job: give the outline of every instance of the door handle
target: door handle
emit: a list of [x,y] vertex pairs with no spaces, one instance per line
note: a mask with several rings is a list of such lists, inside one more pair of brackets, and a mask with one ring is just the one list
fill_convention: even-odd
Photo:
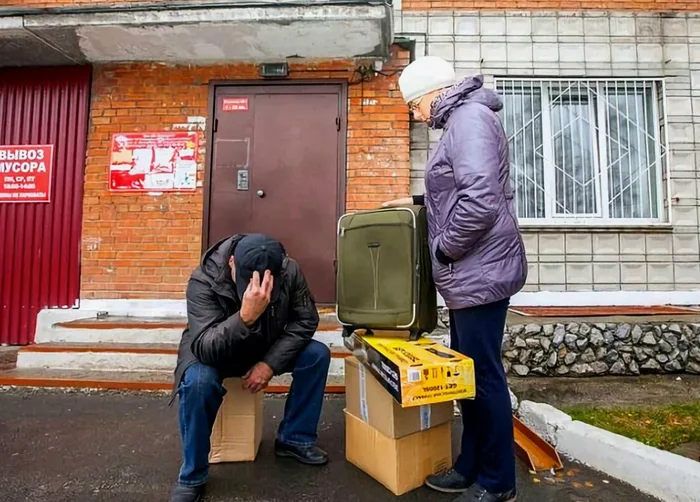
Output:
[[265,194],[265,192],[261,189],[262,190],[258,190],[257,193],[258,197],[263,198],[264,198]]

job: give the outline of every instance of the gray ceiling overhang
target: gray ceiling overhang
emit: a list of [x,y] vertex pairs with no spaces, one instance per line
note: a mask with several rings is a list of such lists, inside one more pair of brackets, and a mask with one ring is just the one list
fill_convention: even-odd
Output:
[[392,8],[386,3],[326,3],[317,1],[305,4],[277,2],[262,5],[214,1],[200,2],[196,8],[188,7],[129,8],[77,9],[9,12],[6,16],[0,8],[0,66],[23,66],[155,61],[176,64],[213,64],[241,61],[271,61],[294,57],[316,59],[367,57],[382,58],[388,56],[393,35]]

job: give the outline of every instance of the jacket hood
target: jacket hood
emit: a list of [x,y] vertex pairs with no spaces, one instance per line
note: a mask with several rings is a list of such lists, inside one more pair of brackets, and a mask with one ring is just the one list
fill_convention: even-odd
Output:
[[232,255],[237,244],[245,236],[242,234],[236,234],[236,235],[222,239],[210,247],[203,255],[201,261],[201,270],[212,283],[228,282],[233,283],[228,263],[229,259]]
[[431,107],[431,111],[430,126],[435,129],[440,129],[445,128],[448,121],[454,110],[467,103],[480,103],[495,112],[500,111],[503,107],[502,101],[498,95],[493,91],[483,87],[483,76],[477,75],[478,76],[468,77],[448,89],[442,94],[436,98]]

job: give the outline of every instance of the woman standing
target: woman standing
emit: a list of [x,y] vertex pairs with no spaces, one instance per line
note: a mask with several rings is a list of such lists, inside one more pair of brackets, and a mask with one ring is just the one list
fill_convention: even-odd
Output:
[[466,492],[456,500],[460,502],[510,502],[516,500],[513,425],[508,386],[501,358],[501,350],[509,299],[523,287],[527,273],[526,257],[514,209],[509,173],[508,141],[497,113],[503,107],[500,98],[492,91],[484,88],[482,76],[471,77],[455,84],[455,72],[450,64],[438,57],[423,57],[406,67],[399,79],[400,89],[416,120],[427,122],[431,128],[443,130],[442,138],[426,167],[424,196],[394,200],[383,205],[389,207],[414,203],[427,205],[429,238],[433,259],[433,273],[437,288],[450,311],[451,346],[474,360],[477,390],[475,399],[460,401],[464,426],[459,456],[452,470],[427,478],[426,485],[443,492]]

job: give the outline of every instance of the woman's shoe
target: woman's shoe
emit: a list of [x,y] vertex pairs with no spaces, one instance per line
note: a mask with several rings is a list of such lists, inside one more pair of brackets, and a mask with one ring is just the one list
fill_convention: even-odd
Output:
[[473,481],[469,480],[453,469],[448,470],[438,474],[428,476],[425,483],[429,487],[437,491],[445,493],[462,493],[469,489],[472,485]]

